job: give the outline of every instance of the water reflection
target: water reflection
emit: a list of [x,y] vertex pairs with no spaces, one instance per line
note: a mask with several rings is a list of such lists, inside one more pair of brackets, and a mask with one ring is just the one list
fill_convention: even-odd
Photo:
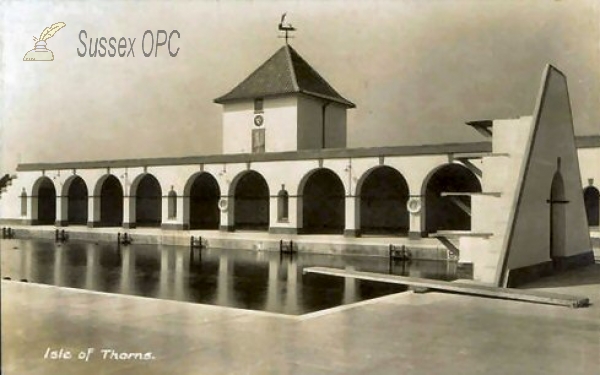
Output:
[[407,290],[403,286],[303,273],[305,267],[318,266],[433,278],[449,280],[455,278],[457,264],[431,261],[389,262],[388,258],[306,254],[282,255],[276,252],[258,252],[242,250],[205,249],[192,251],[184,247],[137,245],[117,247],[110,244],[75,242],[60,244],[38,240],[1,240],[1,274],[16,279],[26,279],[33,282],[108,292],[143,296],[293,314],[300,314]]

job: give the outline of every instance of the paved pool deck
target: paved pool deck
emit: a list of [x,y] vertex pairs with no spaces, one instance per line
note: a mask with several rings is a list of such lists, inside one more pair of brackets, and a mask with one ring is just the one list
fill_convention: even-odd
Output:
[[[545,374],[585,374],[596,375],[600,373],[600,266],[598,262],[587,267],[540,280],[524,288],[589,297],[592,305],[580,309],[433,292],[418,294],[408,292],[297,317],[194,304],[101,293],[3,280],[1,284],[2,334],[2,375],[135,374],[213,375],[222,374]],[[88,359],[43,359],[48,348],[69,350],[75,358],[89,348],[95,349]],[[147,359],[110,359],[110,349],[120,353],[147,353]]]

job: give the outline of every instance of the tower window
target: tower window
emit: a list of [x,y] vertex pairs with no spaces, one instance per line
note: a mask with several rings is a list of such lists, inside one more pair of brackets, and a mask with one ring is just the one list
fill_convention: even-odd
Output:
[[254,100],[254,112],[257,113],[263,113],[263,105],[264,103],[263,98],[258,98]]

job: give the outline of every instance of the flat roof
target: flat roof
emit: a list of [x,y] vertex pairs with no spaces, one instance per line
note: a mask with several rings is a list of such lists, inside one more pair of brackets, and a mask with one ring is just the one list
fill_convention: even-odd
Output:
[[[306,150],[253,154],[249,153],[237,154],[219,154],[176,157],[150,158],[122,159],[49,163],[24,163],[18,165],[17,171],[28,171],[54,169],[92,169],[109,167],[115,168],[153,166],[186,165],[228,163],[237,163],[275,161],[287,161],[319,159],[353,158],[391,156],[418,156],[422,155],[492,153],[492,145],[490,141],[480,142],[432,144],[421,145],[354,148],[348,148],[313,150]],[[576,148],[589,148],[600,147],[600,135],[576,136]]]
[[112,168],[154,166],[183,165],[229,163],[261,162],[268,161],[286,161],[320,159],[353,158],[389,156],[411,156],[461,153],[488,153],[492,151],[491,141],[483,142],[435,144],[410,146],[373,147],[369,148],[347,148],[312,150],[304,150],[284,152],[229,154],[220,154],[180,157],[122,159],[49,163],[24,163],[18,165],[17,171],[28,171],[52,169],[90,169],[111,167]]

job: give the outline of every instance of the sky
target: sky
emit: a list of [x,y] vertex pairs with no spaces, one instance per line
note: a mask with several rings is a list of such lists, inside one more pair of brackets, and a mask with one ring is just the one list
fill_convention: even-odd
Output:
[[[194,1],[146,2],[141,1],[77,2],[4,2],[0,9],[2,22],[0,32],[1,72],[0,173],[13,173],[18,163],[207,155],[221,152],[221,107],[212,100],[229,91],[283,45],[276,28],[282,13],[298,29],[290,43],[338,92],[358,106],[348,112],[348,147],[364,147],[476,141],[483,139],[464,121],[532,115],[544,65],[551,63],[567,74],[577,135],[600,134],[600,2],[594,0],[466,1]],[[88,38],[134,38],[134,57],[79,57],[83,47],[78,35],[85,29]],[[60,21],[67,25],[46,42],[56,58],[51,62],[23,62],[23,55],[34,47],[33,36],[39,37],[44,28]],[[180,48],[176,57],[171,57],[164,46],[149,58],[142,55],[142,38],[146,30],[152,30],[154,38],[158,30],[179,31],[180,38],[173,37],[173,49]]]

